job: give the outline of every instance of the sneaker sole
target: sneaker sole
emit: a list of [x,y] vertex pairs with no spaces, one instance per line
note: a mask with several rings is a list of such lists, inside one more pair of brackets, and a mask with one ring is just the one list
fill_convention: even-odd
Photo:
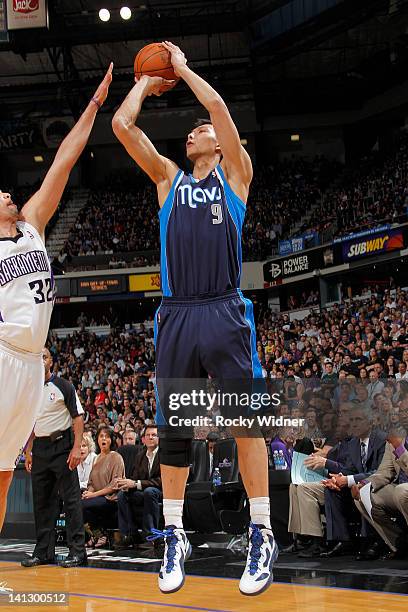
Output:
[[[250,593],[242,591],[240,587],[239,589],[240,593],[245,596],[255,596],[259,595],[263,593],[273,584],[274,578],[273,572],[271,568],[270,576],[268,580],[260,590]],[[273,551],[271,557],[272,568],[279,555],[279,551],[278,547],[275,541]]]
[[165,590],[167,591],[162,590],[159,585],[159,587],[160,591],[164,594],[169,594],[174,593],[180,590],[183,586],[185,582],[185,576],[184,565],[185,561],[187,561],[191,555],[192,551],[192,547],[190,543],[189,542],[189,547],[186,554],[184,558],[180,564],[181,570],[182,568],[183,579],[181,583],[175,588],[171,590]]

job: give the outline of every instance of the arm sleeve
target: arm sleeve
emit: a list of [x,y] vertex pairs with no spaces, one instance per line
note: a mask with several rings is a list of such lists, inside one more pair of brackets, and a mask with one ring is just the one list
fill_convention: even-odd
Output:
[[342,470],[339,463],[336,461],[329,459],[326,458],[326,463],[324,467],[330,472],[328,473],[332,473],[336,474],[341,472]]
[[115,457],[112,457],[112,461],[111,468],[109,476],[109,483],[106,484],[107,487],[113,487],[116,478],[125,478],[125,468],[123,459],[120,454],[115,452]]
[[64,397],[65,404],[72,418],[84,415],[84,411],[80,401],[73,385],[64,379],[60,378],[55,380],[54,384],[59,387]]

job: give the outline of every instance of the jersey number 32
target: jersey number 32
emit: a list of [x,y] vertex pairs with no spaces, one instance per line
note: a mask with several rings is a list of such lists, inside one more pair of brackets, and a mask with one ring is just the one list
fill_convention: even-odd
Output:
[[34,300],[36,304],[40,304],[46,302],[53,302],[53,290],[52,285],[51,278],[45,278],[44,280],[40,279],[29,282],[29,286],[32,291],[34,291]]

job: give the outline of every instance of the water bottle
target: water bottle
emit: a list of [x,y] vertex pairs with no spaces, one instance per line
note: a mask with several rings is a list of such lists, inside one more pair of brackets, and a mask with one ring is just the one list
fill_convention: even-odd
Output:
[[279,470],[279,454],[277,450],[276,449],[273,453],[273,461],[275,470]]
[[287,469],[287,465],[284,457],[283,450],[280,450],[279,453],[279,460],[280,470],[285,470]]
[[221,484],[221,476],[220,469],[215,467],[212,478],[212,483],[214,487],[220,486]]

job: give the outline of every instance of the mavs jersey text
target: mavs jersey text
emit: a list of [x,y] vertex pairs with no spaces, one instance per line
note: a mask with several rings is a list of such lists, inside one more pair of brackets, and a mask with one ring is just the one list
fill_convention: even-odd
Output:
[[241,236],[246,207],[228,183],[220,164],[208,176],[199,181],[181,171],[176,175],[169,193],[159,214],[161,238],[161,278],[163,299],[155,318],[157,401],[158,406],[157,423],[164,427],[160,435],[172,435],[166,428],[168,421],[168,406],[165,380],[174,379],[211,377],[220,379],[249,380],[263,376],[256,350],[256,340],[252,301],[244,298],[239,288],[242,264],[241,247]]
[[221,295],[226,291],[239,288],[241,269],[241,235],[246,206],[233,192],[226,181],[221,167],[217,166],[205,179],[196,182],[194,178],[180,171],[176,177],[171,190],[160,212],[161,252],[161,274],[163,295],[182,297],[205,297]]
[[41,409],[44,379],[44,369],[41,352],[47,338],[54,298],[54,282],[45,246],[37,230],[31,225],[25,222],[17,222],[17,236],[0,238],[0,387],[1,391],[0,410],[0,471],[8,471],[14,469],[15,461],[28,439]]

